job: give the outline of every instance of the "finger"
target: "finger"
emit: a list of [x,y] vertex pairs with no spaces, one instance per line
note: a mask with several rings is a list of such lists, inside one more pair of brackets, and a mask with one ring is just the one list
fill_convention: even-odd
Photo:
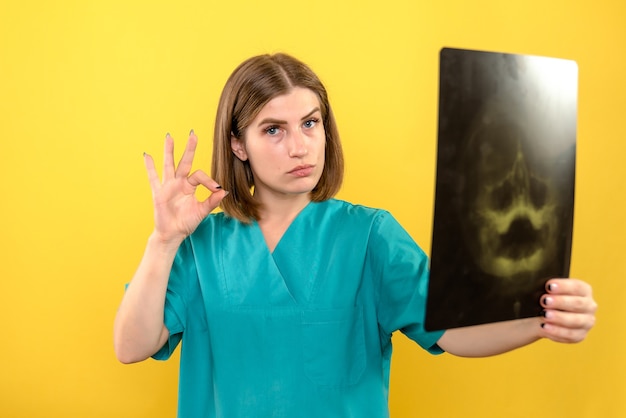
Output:
[[547,338],[554,341],[562,343],[578,343],[584,340],[588,333],[588,329],[572,328],[567,328],[552,324],[546,323],[542,325],[542,337]]
[[220,185],[207,174],[201,170],[197,170],[189,176],[187,180],[191,186],[196,187],[201,185],[213,192],[216,192],[222,189]]
[[182,156],[175,173],[176,177],[187,177],[191,169],[197,145],[197,137],[192,129],[191,130],[183,156]]
[[188,177],[188,183],[194,190],[197,186],[202,185],[212,192],[201,204],[205,216],[218,207],[222,199],[230,193],[223,190],[221,186],[210,177],[202,170],[197,170]]
[[553,294],[566,294],[582,296],[591,296],[592,292],[591,286],[587,283],[578,279],[569,279],[557,278],[548,280],[546,284],[546,289],[548,293]]
[[555,310],[547,310],[542,313],[544,324],[566,328],[573,329],[590,330],[595,324],[596,319],[593,313],[572,313]]
[[174,156],[174,143],[173,139],[169,133],[166,134],[164,149],[164,161],[163,180],[164,182],[171,179],[175,177]]
[[568,295],[546,294],[541,299],[541,306],[547,309],[559,310],[567,312],[582,313],[596,313],[597,305],[591,296],[574,296]]
[[158,189],[160,185],[160,181],[155,166],[153,158],[148,154],[144,153],[144,162],[148,174],[148,178],[152,191],[154,192]]
[[229,193],[228,191],[220,190],[220,191],[212,193],[207,199],[202,202],[202,206],[207,216],[211,212],[218,207],[221,202]]

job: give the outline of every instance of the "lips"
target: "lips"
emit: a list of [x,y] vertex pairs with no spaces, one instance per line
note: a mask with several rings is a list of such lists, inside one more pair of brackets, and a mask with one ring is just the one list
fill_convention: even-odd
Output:
[[312,173],[314,169],[314,165],[299,165],[288,172],[288,174],[290,174],[297,177],[304,177],[308,176]]

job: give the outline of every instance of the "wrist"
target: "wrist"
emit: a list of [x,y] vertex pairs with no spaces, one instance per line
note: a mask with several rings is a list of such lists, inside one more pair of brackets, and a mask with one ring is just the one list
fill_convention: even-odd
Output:
[[148,246],[152,247],[166,253],[172,252],[176,252],[184,240],[184,236],[176,237],[166,237],[160,234],[155,230],[150,235],[148,239]]

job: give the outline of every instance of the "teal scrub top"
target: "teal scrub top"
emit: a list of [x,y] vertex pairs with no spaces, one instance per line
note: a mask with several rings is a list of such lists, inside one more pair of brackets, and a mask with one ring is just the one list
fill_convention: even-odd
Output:
[[165,324],[170,332],[169,340],[153,358],[167,360],[181,340],[178,417],[199,417],[248,418],[252,417],[325,418],[341,417],[376,418],[388,417],[388,394],[392,333],[398,329],[431,353],[441,353],[437,343],[443,332],[426,332],[423,327],[428,281],[428,258],[410,236],[388,212],[333,199],[307,205],[290,225],[273,252],[269,251],[257,222],[244,224],[221,213],[209,215],[180,247],[172,268],[165,303]]

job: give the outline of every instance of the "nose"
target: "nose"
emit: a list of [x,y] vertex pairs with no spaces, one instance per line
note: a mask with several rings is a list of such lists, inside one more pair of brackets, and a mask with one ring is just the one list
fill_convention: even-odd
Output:
[[527,190],[529,183],[529,174],[525,156],[524,155],[520,145],[518,145],[518,149],[513,169],[513,177],[512,175],[514,185],[519,189]]
[[291,132],[294,132],[290,135],[289,135],[287,144],[289,157],[294,158],[299,158],[307,155],[308,151],[307,146],[307,141],[300,129]]

